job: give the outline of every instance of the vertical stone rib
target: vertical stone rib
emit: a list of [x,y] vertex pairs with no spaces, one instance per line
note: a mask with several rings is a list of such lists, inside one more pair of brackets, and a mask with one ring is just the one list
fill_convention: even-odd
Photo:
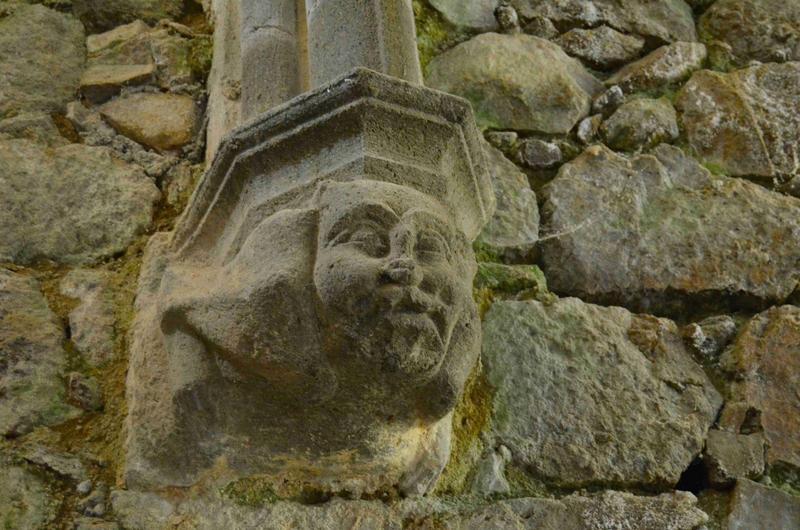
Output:
[[242,123],[288,100],[300,93],[300,62],[296,5],[296,0],[242,0],[241,5],[241,35],[242,67]]
[[417,84],[422,84],[422,77],[416,45],[414,18],[410,0],[306,0],[310,81],[312,87],[317,87],[359,66],[366,67]]

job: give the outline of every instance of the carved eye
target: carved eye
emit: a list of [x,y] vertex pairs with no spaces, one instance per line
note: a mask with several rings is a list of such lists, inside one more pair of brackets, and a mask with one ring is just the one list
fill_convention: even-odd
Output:
[[379,257],[386,254],[388,247],[385,236],[373,227],[363,226],[350,233],[348,243],[352,244],[365,253],[374,257]]
[[449,246],[445,240],[440,234],[433,232],[423,232],[419,237],[416,247],[416,253],[421,256],[440,257],[449,257]]

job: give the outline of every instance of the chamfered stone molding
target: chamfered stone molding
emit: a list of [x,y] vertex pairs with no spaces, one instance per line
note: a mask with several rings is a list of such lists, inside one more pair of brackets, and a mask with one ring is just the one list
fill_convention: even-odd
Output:
[[232,132],[223,143],[174,233],[154,236],[146,254],[137,298],[128,386],[126,481],[129,487],[146,489],[261,476],[282,496],[306,489],[359,494],[397,488],[406,495],[430,490],[448,459],[451,413],[480,349],[480,321],[470,292],[476,265],[470,244],[493,213],[494,197],[477,128],[467,101],[360,68],[326,86],[299,97]]

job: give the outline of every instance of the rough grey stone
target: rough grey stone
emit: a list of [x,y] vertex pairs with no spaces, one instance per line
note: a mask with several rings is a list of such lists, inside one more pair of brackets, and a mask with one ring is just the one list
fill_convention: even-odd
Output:
[[594,27],[604,24],[617,30],[662,42],[693,41],[697,39],[691,8],[682,0],[663,0],[655,2],[636,0],[511,0],[523,20],[538,16],[547,18],[560,25],[571,27]]
[[560,530],[566,528],[577,530],[594,530],[603,529],[650,530],[655,526],[669,530],[692,530],[700,528],[709,518],[696,507],[696,498],[689,493],[677,492],[648,497],[613,491],[591,496],[570,495],[561,499],[520,498],[488,504],[472,501],[448,503],[426,498],[407,500],[391,504],[374,501],[347,501],[336,498],[323,504],[309,505],[280,501],[255,507],[239,506],[225,500],[205,498],[174,505],[154,495],[117,490],[113,495],[115,512],[125,528],[138,529],[162,528],[182,524],[201,530],[224,528],[257,528],[265,530],[281,530],[299,528],[306,530],[400,530],[404,528],[441,528],[447,530]]
[[800,62],[756,66],[726,74],[704,70],[695,73],[678,94],[676,104],[688,142],[701,159],[719,168],[725,174],[765,179],[788,178],[798,174],[799,160],[796,143],[800,133]]
[[709,317],[699,322],[689,324],[682,329],[682,334],[687,345],[707,361],[713,361],[717,359],[724,349],[736,335],[737,329],[736,321],[731,316],[725,315]]
[[104,0],[72,0],[73,8],[75,13],[92,33],[97,33],[140,19],[150,23],[155,23],[164,18],[175,19],[179,17],[183,11],[184,2],[180,0],[115,0],[111,2]]
[[508,152],[513,151],[516,147],[518,139],[518,134],[513,131],[490,131],[484,134],[486,140],[494,147],[504,152]]
[[602,124],[602,114],[596,114],[583,119],[579,124],[576,133],[577,138],[584,144],[589,144],[593,143],[599,132],[600,127]]
[[120,530],[120,526],[116,522],[110,521],[103,521],[105,520],[89,517],[79,517],[74,522],[74,530]]
[[496,199],[496,209],[494,215],[483,229],[476,242],[490,252],[513,260],[528,255],[533,249],[538,239],[539,217],[536,195],[530,187],[526,176],[498,150],[487,145],[486,150],[488,166],[492,177],[492,182]]
[[23,458],[30,463],[45,467],[61,476],[68,478],[76,482],[88,479],[88,473],[80,459],[72,455],[55,451],[47,447],[39,445],[36,445],[26,449],[23,453]]
[[518,15],[515,8],[508,3],[507,1],[503,0],[497,6],[494,11],[494,16],[501,31],[507,33],[516,33],[520,32],[520,24]]
[[152,29],[141,21],[138,20],[101,34],[89,36],[87,40],[88,64],[90,68],[104,66],[126,68],[149,70],[148,66],[155,66],[155,71],[152,77],[146,78],[141,82],[158,81],[158,85],[164,89],[189,89],[193,84],[192,71],[189,60],[192,34],[181,33],[174,27],[183,28],[179,25],[164,23]]
[[479,495],[486,496],[497,494],[506,494],[510,492],[511,488],[505,476],[505,464],[512,458],[509,450],[503,446],[500,447],[505,451],[491,451],[477,464],[474,478],[472,484],[472,491]]
[[102,117],[96,107],[92,109],[88,109],[79,102],[73,102],[67,105],[67,117],[75,127],[85,145],[90,146],[110,148],[119,159],[140,166],[147,176],[157,181],[161,181],[171,168],[177,164],[178,160],[174,153],[159,154],[124,136],[117,133]]
[[561,150],[557,144],[537,139],[528,139],[521,142],[518,154],[520,161],[526,166],[533,169],[547,169],[556,166],[561,162],[563,157]]
[[587,29],[573,29],[563,34],[554,41],[570,55],[579,58],[595,68],[603,70],[620,66],[637,58],[644,47],[645,41],[641,38],[621,33],[607,26],[603,25],[597,28]]
[[759,477],[764,473],[765,467],[764,457],[765,447],[765,441],[762,433],[746,434],[740,434],[717,429],[711,429],[708,434],[704,458],[710,484],[721,487],[732,485],[737,479],[748,478],[754,479]]
[[6,436],[23,435],[39,425],[54,425],[77,415],[78,411],[64,402],[64,386],[60,378],[67,362],[61,344],[63,337],[61,328],[40,292],[37,282],[28,277],[0,269],[0,433]]
[[68,397],[85,411],[94,412],[103,408],[103,395],[98,381],[93,377],[82,374],[78,372],[71,372],[67,378]]
[[722,400],[706,376],[685,349],[673,321],[634,315],[622,308],[594,306],[569,297],[546,305],[536,301],[496,301],[484,318],[483,360],[488,380],[494,389],[492,436],[511,450],[513,462],[537,479],[557,487],[575,488],[613,484],[629,487],[673,488],[688,465],[702,450],[706,432],[713,422]]
[[445,19],[458,27],[481,32],[494,31],[498,29],[498,22],[495,17],[494,13],[499,4],[499,0],[473,0],[469,1],[457,0],[430,0],[430,4],[443,15]]
[[590,146],[583,154],[560,168],[558,176],[542,190],[545,197],[542,238],[553,235],[540,244],[543,268],[553,291],[604,303],[622,304],[638,310],[672,314],[704,307],[725,310],[729,302],[757,307],[785,300],[795,290],[800,274],[800,201],[743,180],[714,176],[677,148],[661,144],[651,154],[626,158],[600,146]]
[[770,488],[748,480],[739,480],[734,490],[730,513],[727,520],[727,530],[749,530],[757,528],[772,529],[786,529],[795,528],[800,520],[800,498],[784,492]]
[[154,204],[160,193],[138,168],[115,159],[109,149],[72,144],[51,150],[25,140],[0,141],[0,166],[6,168],[4,176],[8,191],[0,195],[0,260],[26,264],[41,259],[48,259],[71,264],[87,263],[123,250],[137,235],[141,234],[150,222]]
[[641,98],[632,100],[622,105],[602,124],[600,131],[607,145],[616,150],[629,151],[648,149],[663,142],[670,142],[678,138],[679,133],[675,109],[667,98],[663,97],[658,99]]
[[597,96],[592,103],[592,112],[601,114],[606,117],[610,116],[625,100],[625,95],[622,90],[618,85],[613,85]]
[[504,35],[489,33],[478,36],[447,51],[432,60],[427,70],[426,85],[465,97],[472,102],[479,126],[486,128],[509,129],[557,134],[569,132],[576,123],[588,114],[591,97],[602,89],[601,85],[578,61],[568,56],[555,44],[529,35]]
[[0,7],[10,14],[0,18],[0,120],[28,110],[54,113],[63,111],[63,106],[74,97],[83,66],[85,53],[83,26],[71,16],[37,5],[0,2]]
[[58,512],[59,505],[43,481],[22,467],[1,460],[3,471],[0,477],[0,520],[5,528],[17,530],[39,530],[46,527],[55,520]]
[[729,52],[723,56],[711,57],[712,63],[719,67],[739,67],[747,65],[750,61],[771,62],[796,61],[800,60],[800,4],[794,1],[774,0],[717,0],[701,17],[698,24],[698,30],[702,39],[706,42],[720,41],[728,45]]
[[753,317],[742,329],[734,342],[721,357],[720,364],[734,379],[728,400],[720,418],[720,427],[731,431],[743,433],[762,432],[767,443],[766,458],[767,464],[772,468],[796,473],[800,472],[800,394],[797,390],[797,375],[800,371],[800,356],[797,349],[800,344],[800,306],[785,305],[771,308]]
[[544,39],[550,40],[558,36],[559,32],[551,20],[541,16],[535,16],[525,21],[527,22],[522,30],[527,34]]
[[192,97],[184,95],[160,93],[138,93],[117,98],[103,105],[100,109],[101,115],[120,133],[145,146],[162,151],[176,150],[187,144],[192,140],[197,124],[197,112]]
[[705,45],[694,42],[676,42],[657,49],[639,60],[625,66],[605,81],[607,85],[619,85],[625,94],[641,91],[652,90],[679,83],[689,77],[692,72],[701,68],[706,58],[707,52]]
[[361,494],[395,487],[406,495],[422,494],[433,486],[448,458],[451,414],[479,352],[479,320],[471,289],[476,269],[471,243],[494,212],[495,199],[479,132],[465,100],[360,69],[248,124],[227,138],[172,236],[153,237],[145,258],[137,297],[128,382],[128,412],[125,477],[129,487],[192,486],[223,459],[233,479],[262,474],[279,495],[298,494],[300,488]]
[[53,147],[67,144],[69,141],[60,134],[51,117],[48,113],[40,112],[32,112],[30,113],[23,113],[4,120],[0,120],[0,139],[26,139]]
[[89,66],[83,73],[80,80],[80,90],[83,96],[94,103],[102,103],[119,94],[123,87],[143,85],[155,80],[156,68],[155,64],[131,65],[100,65]]
[[112,359],[114,351],[115,332],[115,315],[112,297],[109,288],[107,275],[100,271],[88,269],[75,269],[66,275],[61,282],[60,291],[64,295],[81,301],[69,314],[69,321],[72,341],[91,366],[99,366]]

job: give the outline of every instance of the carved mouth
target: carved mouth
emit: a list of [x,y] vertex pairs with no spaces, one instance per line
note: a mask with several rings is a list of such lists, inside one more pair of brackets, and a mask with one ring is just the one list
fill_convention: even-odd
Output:
[[420,332],[430,331],[437,339],[440,347],[445,347],[447,340],[447,309],[442,303],[430,295],[415,288],[392,288],[383,299],[387,302],[388,307],[384,307],[383,313],[392,324],[415,329]]

